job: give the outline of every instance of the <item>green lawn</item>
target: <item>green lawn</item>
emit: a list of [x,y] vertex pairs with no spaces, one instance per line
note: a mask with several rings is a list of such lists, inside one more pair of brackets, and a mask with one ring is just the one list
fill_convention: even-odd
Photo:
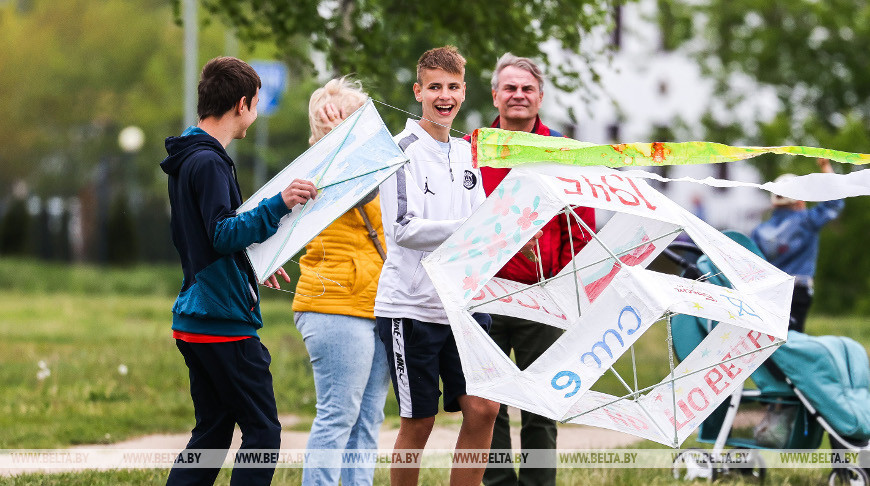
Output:
[[[156,486],[165,484],[168,472],[161,470],[114,471],[49,474],[31,474],[6,478],[0,477],[0,485],[37,486]],[[701,480],[677,482],[667,469],[561,469],[557,475],[557,485],[562,486],[598,486],[602,485],[625,486],[647,485],[652,486],[678,485],[683,486],[698,486],[709,484]],[[765,484],[788,486],[819,486],[827,484],[828,469],[814,469],[768,469]],[[423,469],[418,483],[422,486],[447,486],[449,482],[449,469]],[[301,469],[277,469],[272,485],[277,486],[295,486],[301,483]],[[732,474],[720,479],[716,483],[736,486],[759,485],[758,481]],[[374,485],[389,485],[389,471],[385,467],[375,470]],[[230,470],[224,469],[215,484],[219,486],[229,486]]]
[[[179,268],[172,266],[123,269],[69,266],[0,258],[0,404],[0,449],[54,448],[80,444],[106,444],[145,434],[189,431],[193,424],[193,412],[188,392],[187,370],[170,334],[170,309],[181,278]],[[263,289],[263,313],[266,326],[260,335],[273,356],[272,369],[279,412],[311,417],[314,413],[314,389],[307,353],[293,324],[290,306],[291,294]],[[67,474],[39,474],[0,479],[0,484],[88,485],[93,484],[163,484],[166,471],[150,470]],[[640,387],[659,382],[668,372],[665,326],[659,322],[634,346]],[[600,470],[566,469],[559,473],[560,484],[669,484],[673,481],[665,470]],[[811,316],[807,329],[813,334],[846,334],[867,345],[870,341],[870,331],[861,317],[831,318]],[[772,484],[818,484],[826,478],[827,471],[770,470]],[[622,395],[625,388],[609,373],[594,389]],[[274,484],[299,484],[299,470],[279,469]],[[446,483],[448,470],[427,470],[422,484]],[[626,355],[617,366],[626,381],[633,385],[630,358]],[[387,420],[396,421],[397,409],[394,398],[387,398]],[[378,469],[377,484],[386,483],[388,470]],[[221,484],[227,484],[229,471],[224,471]]]

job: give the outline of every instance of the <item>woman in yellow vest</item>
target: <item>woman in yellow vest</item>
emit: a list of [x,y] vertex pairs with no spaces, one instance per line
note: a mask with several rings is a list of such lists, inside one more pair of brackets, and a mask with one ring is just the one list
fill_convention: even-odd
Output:
[[[390,379],[384,347],[378,337],[373,310],[383,258],[384,239],[381,220],[379,197],[376,191],[335,221],[307,245],[305,255],[300,261],[301,274],[292,306],[297,327],[302,336],[311,359],[316,389],[317,411],[306,447],[313,453],[303,468],[303,485],[337,485],[339,480],[346,485],[371,485],[375,466],[341,468],[341,451],[378,449],[377,437],[384,418],[383,409]],[[312,94],[309,105],[309,119],[312,134],[309,143],[314,144],[366,101],[367,97],[359,83],[342,78],[332,80]]]

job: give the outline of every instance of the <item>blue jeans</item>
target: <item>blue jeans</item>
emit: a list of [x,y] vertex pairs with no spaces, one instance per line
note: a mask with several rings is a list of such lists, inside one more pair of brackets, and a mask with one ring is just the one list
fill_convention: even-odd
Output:
[[[390,379],[384,347],[378,336],[375,320],[342,315],[324,314],[313,312],[300,312],[295,314],[296,325],[302,336],[311,359],[316,389],[317,411],[306,448],[314,452],[329,450],[377,450],[379,429],[384,419],[383,410]],[[340,468],[340,454],[335,454],[333,464],[323,464],[323,454],[317,454],[316,468],[305,465],[303,472],[303,485],[337,485],[340,476],[343,485],[372,485],[375,463],[362,467]]]

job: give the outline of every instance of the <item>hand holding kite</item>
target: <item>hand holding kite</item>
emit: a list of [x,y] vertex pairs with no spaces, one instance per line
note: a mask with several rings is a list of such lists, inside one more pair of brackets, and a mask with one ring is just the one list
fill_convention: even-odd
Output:
[[312,200],[316,198],[317,194],[317,189],[314,184],[306,180],[296,179],[282,191],[282,197],[287,208],[290,209],[299,204],[305,204],[310,199]]

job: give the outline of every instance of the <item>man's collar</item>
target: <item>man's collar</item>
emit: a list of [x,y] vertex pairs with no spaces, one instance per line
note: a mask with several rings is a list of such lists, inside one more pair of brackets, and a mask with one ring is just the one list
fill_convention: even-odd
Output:
[[[530,133],[538,134],[547,135],[549,130],[542,123],[539,115],[536,115],[535,123]],[[490,128],[500,128],[500,114],[495,119]]]

